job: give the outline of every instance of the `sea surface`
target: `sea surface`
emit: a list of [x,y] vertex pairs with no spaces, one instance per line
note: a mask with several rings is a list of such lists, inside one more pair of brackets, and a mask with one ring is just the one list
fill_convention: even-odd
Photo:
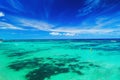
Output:
[[6,41],[0,42],[0,80],[120,80],[120,40],[118,39],[110,39],[106,40],[102,39],[98,40],[81,40],[75,39],[77,40],[20,40]]

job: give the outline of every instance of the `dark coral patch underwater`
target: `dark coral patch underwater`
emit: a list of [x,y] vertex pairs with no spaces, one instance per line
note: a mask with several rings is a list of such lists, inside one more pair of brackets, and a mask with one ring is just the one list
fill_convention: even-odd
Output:
[[29,80],[44,80],[46,78],[50,78],[51,76],[63,73],[73,72],[76,73],[81,76],[85,74],[86,73],[84,73],[80,70],[86,69],[90,69],[91,67],[95,67],[97,68],[101,66],[94,64],[90,62],[82,62],[80,59],[80,57],[70,57],[66,56],[68,57],[63,56],[65,57],[54,58],[50,57],[44,58],[40,57],[42,58],[37,58],[22,60],[16,61],[11,63],[8,67],[11,69],[16,70],[14,71],[19,71],[25,69],[32,69],[32,71],[31,71],[25,75],[26,79]]
[[66,73],[70,71],[69,70],[68,68],[62,68],[54,66],[49,65],[45,65],[43,66],[38,69],[36,69],[27,74],[26,77],[28,80],[44,80],[46,78],[50,78],[50,76],[62,73]]

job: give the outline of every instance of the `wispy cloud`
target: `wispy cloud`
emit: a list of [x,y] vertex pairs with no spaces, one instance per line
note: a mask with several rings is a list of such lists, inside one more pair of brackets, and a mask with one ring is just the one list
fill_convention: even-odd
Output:
[[6,1],[15,9],[21,11],[23,10],[23,6],[20,2],[19,0],[13,0],[15,1],[11,0]]
[[64,28],[60,27],[62,28],[51,29],[51,31],[60,32],[72,33],[77,34],[84,34],[88,33],[86,34],[90,33],[88,34],[101,33],[108,33],[114,31],[111,29],[91,29],[93,28],[89,29],[85,29],[75,28],[66,28],[62,27]]
[[78,13],[79,12],[77,16],[80,17],[80,16],[84,16],[90,13],[95,9],[96,9],[100,2],[100,0],[86,0],[83,8],[81,9],[79,9]]
[[52,28],[55,26],[51,24],[49,24],[47,23],[42,21],[32,20],[28,19],[30,20],[24,19],[18,19],[19,21],[19,25],[22,26],[27,27],[31,27],[39,30],[48,31]]
[[[0,1],[0,8],[12,12],[18,13],[18,12],[24,12],[25,11],[23,5],[20,2],[19,0],[6,0],[6,1]],[[6,3],[8,6],[4,5]],[[5,2],[5,3],[4,2]]]
[[120,19],[116,19],[114,16],[114,18],[110,19],[112,18],[98,18],[97,22],[96,20],[96,25],[92,28],[102,28],[109,25],[114,25],[114,27],[117,23],[117,21],[118,23]]
[[0,29],[7,29],[20,30],[26,30],[20,27],[17,27],[9,23],[4,22],[0,22]]

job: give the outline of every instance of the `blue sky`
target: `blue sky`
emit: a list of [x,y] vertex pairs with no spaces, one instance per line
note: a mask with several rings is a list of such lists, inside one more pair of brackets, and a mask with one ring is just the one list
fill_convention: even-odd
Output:
[[0,38],[7,39],[52,39],[50,38],[57,39],[66,39],[73,38],[71,39],[92,38],[120,38],[120,0],[0,0]]

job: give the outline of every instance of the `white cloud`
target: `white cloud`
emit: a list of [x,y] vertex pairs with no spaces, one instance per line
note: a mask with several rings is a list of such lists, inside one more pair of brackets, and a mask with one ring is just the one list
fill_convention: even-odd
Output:
[[0,17],[4,17],[6,15],[2,12],[0,12]]
[[0,29],[8,29],[21,30],[25,30],[23,28],[17,27],[9,23],[4,22],[0,22]]
[[75,33],[65,33],[62,35],[69,36],[75,36],[77,34]]
[[58,36],[63,35],[61,33],[57,32],[52,32],[48,34],[51,34],[49,35],[57,36],[60,35]]
[[69,33],[65,32],[64,33],[62,32],[51,32],[48,34],[55,36],[75,36],[77,34],[73,33]]
[[73,33],[69,33],[65,32],[64,33],[62,32],[51,32],[48,34],[55,36],[75,36],[77,34]]

